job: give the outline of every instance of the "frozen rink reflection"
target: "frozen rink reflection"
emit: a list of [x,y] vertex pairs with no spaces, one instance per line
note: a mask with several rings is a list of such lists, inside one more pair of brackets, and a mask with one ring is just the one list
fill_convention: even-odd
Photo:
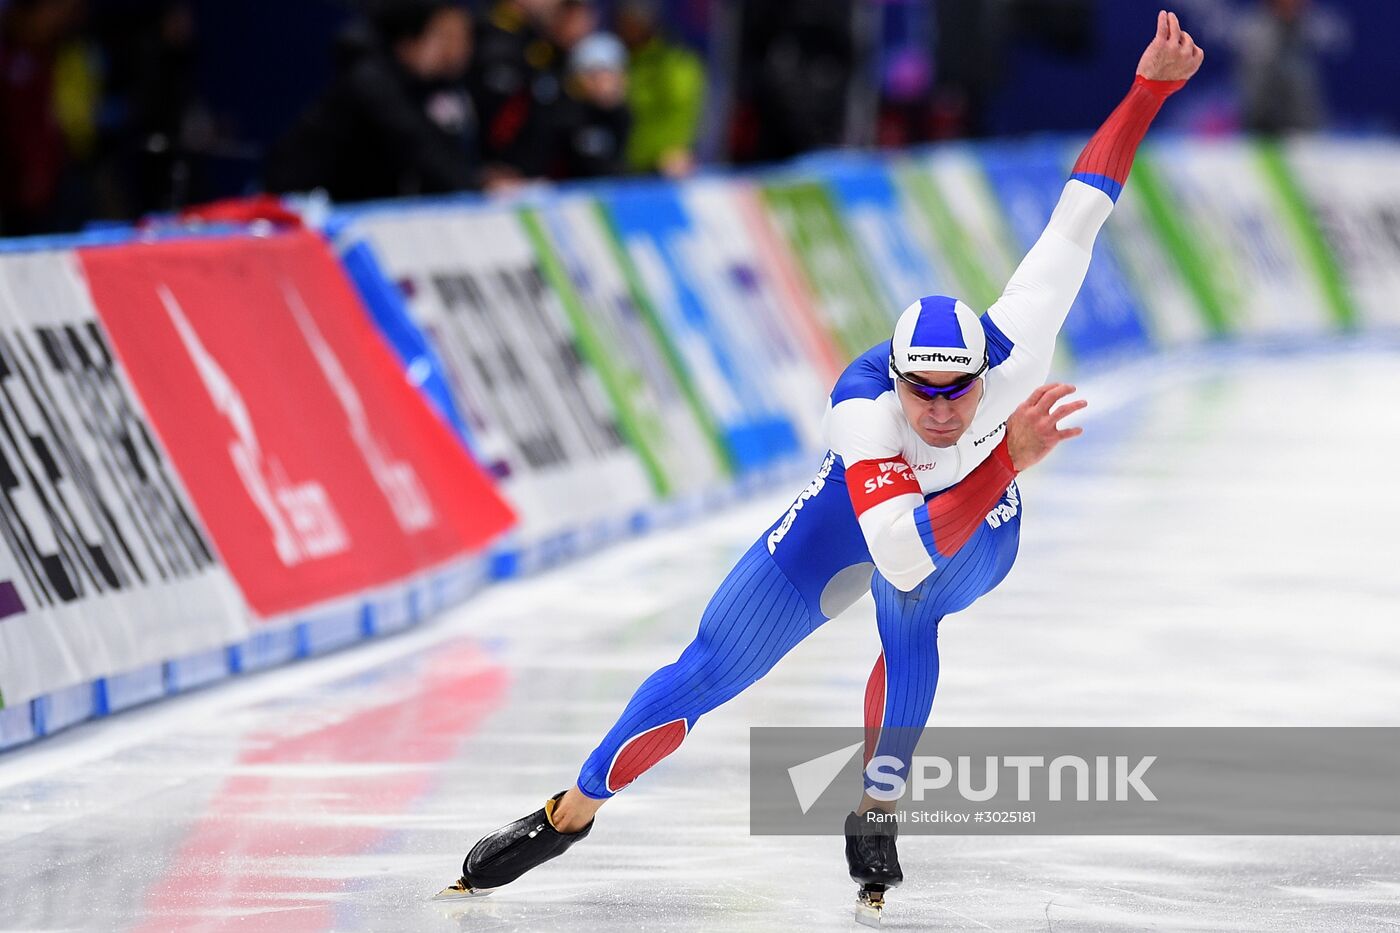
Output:
[[[840,838],[756,838],[747,835],[748,726],[858,724],[864,680],[878,651],[868,599],[803,643],[765,681],[704,719],[679,751],[604,809],[592,837],[564,857],[488,898],[457,904],[430,903],[479,834],[532,809],[567,783],[642,678],[685,646],[712,586],[792,494],[786,491],[691,527],[633,542],[561,570],[485,593],[447,619],[381,643],[99,722],[0,758],[0,928],[187,930],[851,930],[855,886],[846,879]],[[1399,503],[1386,484],[1400,453],[1400,426],[1389,401],[1400,395],[1400,355],[1362,351],[1268,362],[1209,363],[1154,375],[1147,393],[1134,372],[1081,385],[1092,405],[1087,434],[1022,479],[1026,514],[1019,563],[999,590],[941,627],[942,675],[933,717],[947,725],[1400,725]],[[909,837],[900,846],[907,882],[890,895],[885,925],[900,930],[1375,930],[1400,928],[1400,839],[1388,837],[948,837]]]

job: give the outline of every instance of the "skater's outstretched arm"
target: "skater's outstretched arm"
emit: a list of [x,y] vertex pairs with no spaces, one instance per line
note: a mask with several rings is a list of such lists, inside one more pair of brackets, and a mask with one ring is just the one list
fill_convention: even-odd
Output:
[[925,502],[918,482],[905,459],[893,450],[883,457],[857,459],[846,468],[846,479],[852,502],[872,558],[881,574],[901,591],[912,590],[937,569],[938,564],[958,553],[997,504],[1016,474],[1040,462],[1060,442],[1082,434],[1081,428],[1060,428],[1060,421],[1087,406],[1085,401],[1062,402],[1075,390],[1072,385],[1052,384],[1039,387],[1008,419],[1006,435],[988,458],[960,482]]
[[1127,181],[1137,149],[1163,102],[1197,72],[1205,56],[1172,13],[1160,12],[1156,35],[1142,56],[1130,92],[1090,140],[1077,161],[1044,233],[1022,261],[1000,298],[987,313],[989,318],[1012,345],[1039,361],[1048,375],[1056,337],[1087,273],[1094,241]]

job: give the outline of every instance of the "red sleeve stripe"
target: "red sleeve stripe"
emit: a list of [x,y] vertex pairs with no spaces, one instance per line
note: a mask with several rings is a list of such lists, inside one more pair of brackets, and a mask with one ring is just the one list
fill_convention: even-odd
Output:
[[958,484],[944,491],[928,502],[926,509],[917,511],[914,517],[926,550],[933,559],[952,557],[962,548],[996,505],[1016,475],[1004,438],[990,456]]
[[1127,179],[1137,150],[1154,118],[1169,95],[1184,86],[1185,82],[1152,81],[1139,75],[1125,98],[1090,140],[1074,166],[1072,177],[1105,191],[1114,201]]
[[901,456],[890,459],[860,461],[846,468],[846,479],[851,500],[857,517],[874,506],[893,498],[911,493],[922,496],[921,488],[908,463]]

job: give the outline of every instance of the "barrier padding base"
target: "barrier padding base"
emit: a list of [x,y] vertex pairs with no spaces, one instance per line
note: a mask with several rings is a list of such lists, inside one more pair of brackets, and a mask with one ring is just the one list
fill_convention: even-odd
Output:
[[37,700],[17,706],[0,709],[0,749],[6,749],[27,743],[40,736],[35,724],[35,714]]
[[535,574],[628,538],[688,523],[741,500],[791,485],[795,495],[818,461],[804,456],[753,472],[729,486],[707,489],[654,504],[635,513],[530,541],[511,540],[483,557],[447,566],[427,576],[265,628],[237,644],[209,650],[58,690],[12,707],[0,708],[0,751],[21,746],[68,727],[236,677],[335,651],[371,638],[403,631],[462,603],[491,582]]

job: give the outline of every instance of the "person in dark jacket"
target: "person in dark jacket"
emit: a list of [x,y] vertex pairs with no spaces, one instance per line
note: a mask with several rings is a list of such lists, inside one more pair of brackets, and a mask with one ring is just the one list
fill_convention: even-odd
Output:
[[598,14],[590,0],[509,0],[494,7],[487,23],[478,32],[479,54],[472,73],[473,93],[482,111],[483,148],[488,158],[524,179],[557,177],[562,170],[558,134],[564,122],[574,118],[578,112],[565,88],[570,84],[572,54],[576,47],[597,29]]
[[452,0],[388,0],[372,17],[375,39],[350,58],[330,88],[278,145],[267,163],[268,189],[277,192],[324,190],[335,200],[342,202],[461,191],[481,187],[482,173],[477,117],[464,80],[472,49],[471,21],[467,9]]
[[738,161],[777,161],[811,151],[841,145],[846,137],[847,98],[859,64],[859,53],[851,28],[855,0],[804,0],[799,4],[782,0],[748,0],[736,6],[741,12],[740,84],[747,103],[740,111],[745,115],[736,131],[734,158]]
[[1309,9],[1308,0],[1267,0],[1241,18],[1237,30],[1239,83],[1244,128],[1250,132],[1269,135],[1320,130],[1326,124],[1326,106],[1319,57],[1328,45],[1325,28]]
[[554,177],[566,179],[622,175],[628,171],[627,147],[633,119],[627,105],[627,53],[620,39],[608,33],[593,33],[574,47],[569,60],[569,76],[554,130]]
[[0,235],[31,235],[75,228],[82,219],[83,205],[64,203],[73,199],[69,191],[74,186],[75,152],[60,115],[61,60],[65,45],[81,21],[82,5],[74,0],[12,0],[0,3]]
[[473,59],[469,80],[481,119],[483,151],[487,158],[527,174],[531,166],[521,150],[539,109],[553,104],[560,94],[558,84],[551,72],[556,53],[547,33],[558,5],[557,0],[497,0],[477,24]]

